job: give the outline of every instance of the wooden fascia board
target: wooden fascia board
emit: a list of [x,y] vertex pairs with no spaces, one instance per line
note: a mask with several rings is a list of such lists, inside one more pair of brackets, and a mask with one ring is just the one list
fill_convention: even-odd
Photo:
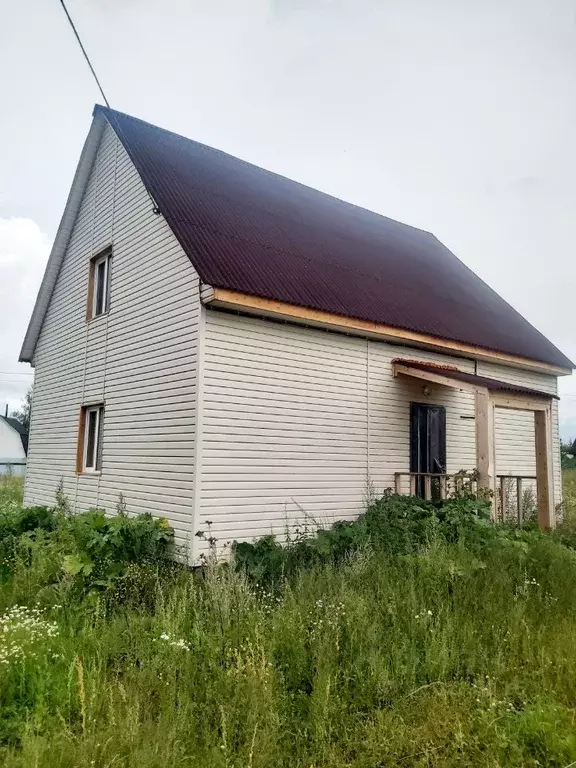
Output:
[[547,411],[551,408],[552,397],[548,398],[544,397],[540,398],[531,398],[520,395],[516,395],[509,393],[504,395],[491,393],[491,399],[495,407],[516,410],[541,411]]
[[448,372],[444,375],[437,373],[420,370],[405,366],[399,363],[394,363],[393,368],[394,376],[401,375],[424,380],[428,382],[461,390],[476,392],[479,390],[484,390],[484,388],[465,382],[460,381],[450,377]]
[[374,322],[355,319],[319,310],[316,310],[226,289],[204,285],[202,299],[204,304],[218,308],[227,309],[324,328],[355,335],[365,336],[408,346],[413,345],[433,350],[441,353],[481,360],[536,371],[555,376],[572,374],[572,369],[555,366],[525,358],[492,351],[471,345],[439,338]]

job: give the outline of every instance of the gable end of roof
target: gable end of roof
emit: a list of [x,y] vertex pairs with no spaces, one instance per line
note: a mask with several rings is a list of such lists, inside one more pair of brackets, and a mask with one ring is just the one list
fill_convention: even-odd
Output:
[[66,204],[51,251],[19,356],[19,361],[32,363],[36,346],[66,250],[67,249],[98,150],[105,124],[103,116],[95,114],[80,157]]

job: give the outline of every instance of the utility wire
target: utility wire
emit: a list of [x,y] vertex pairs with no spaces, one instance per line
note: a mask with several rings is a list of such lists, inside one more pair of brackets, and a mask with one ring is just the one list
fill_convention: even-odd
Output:
[[97,84],[104,101],[107,107],[110,108],[110,106],[102,87],[82,42],[65,4],[64,0],[59,0],[62,6],[72,29],[92,74]]
[[[110,108],[110,105],[107,99],[101,84],[92,65],[90,60],[65,4],[65,0],[60,0],[60,2],[80,47],[87,63],[97,84],[103,99],[107,107]],[[148,187],[146,185],[146,190],[152,204],[154,215],[160,215],[160,209]],[[117,124],[113,127],[117,133],[122,133],[121,125]]]

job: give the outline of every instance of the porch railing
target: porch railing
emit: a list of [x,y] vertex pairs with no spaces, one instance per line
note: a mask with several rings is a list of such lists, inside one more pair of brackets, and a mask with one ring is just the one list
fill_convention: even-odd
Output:
[[412,472],[395,472],[395,493],[402,494],[418,495],[426,500],[439,499],[444,499],[452,493],[459,494],[465,492],[477,493],[477,473],[462,471],[454,474],[440,473]]
[[[455,474],[415,472],[396,472],[394,476],[395,480],[395,493],[419,496],[427,500],[444,499],[453,494],[457,495],[467,492],[474,493],[478,491],[477,473],[462,471]],[[521,527],[528,517],[536,515],[537,505],[536,483],[537,479],[536,475],[522,475],[498,474],[494,506],[494,515],[496,520],[505,521],[515,520]]]
[[537,479],[536,475],[525,475],[499,474],[497,478],[497,503],[496,518],[504,522],[514,518],[520,527],[524,524],[527,515],[534,515],[537,509],[536,488]]

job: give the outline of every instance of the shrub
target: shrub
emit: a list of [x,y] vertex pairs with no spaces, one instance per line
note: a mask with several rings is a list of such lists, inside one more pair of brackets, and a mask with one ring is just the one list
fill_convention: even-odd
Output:
[[[140,565],[165,560],[170,553],[173,540],[173,533],[166,520],[146,514],[130,517],[123,511],[113,517],[107,517],[101,510],[93,510],[82,514],[74,515],[44,507],[23,508],[15,502],[9,501],[0,506],[0,536],[1,578],[13,581],[17,592],[21,574],[27,573],[24,586],[27,592],[41,587],[49,587],[64,581],[74,593],[106,590],[126,574],[128,566],[136,563]],[[35,579],[29,580],[32,572]],[[21,598],[27,594],[20,592]]]
[[122,513],[109,518],[102,511],[93,510],[86,513],[71,516],[62,525],[65,536],[70,542],[71,553],[64,555],[63,567],[66,572],[76,578],[77,585],[86,591],[111,587],[115,580],[124,575],[129,564],[148,562],[165,558],[173,541],[173,532],[164,518],[155,519],[149,513],[131,517]]
[[353,553],[368,547],[388,556],[413,554],[436,541],[465,542],[472,548],[497,535],[494,527],[489,524],[490,508],[487,502],[473,495],[467,495],[438,503],[386,492],[382,497],[371,504],[363,515],[353,522],[338,521],[329,529],[317,531],[314,535],[298,537],[283,547],[271,534],[253,542],[234,542],[233,548],[235,565],[238,569],[245,571],[250,579],[258,582],[269,583],[291,576],[303,568],[340,562]]

